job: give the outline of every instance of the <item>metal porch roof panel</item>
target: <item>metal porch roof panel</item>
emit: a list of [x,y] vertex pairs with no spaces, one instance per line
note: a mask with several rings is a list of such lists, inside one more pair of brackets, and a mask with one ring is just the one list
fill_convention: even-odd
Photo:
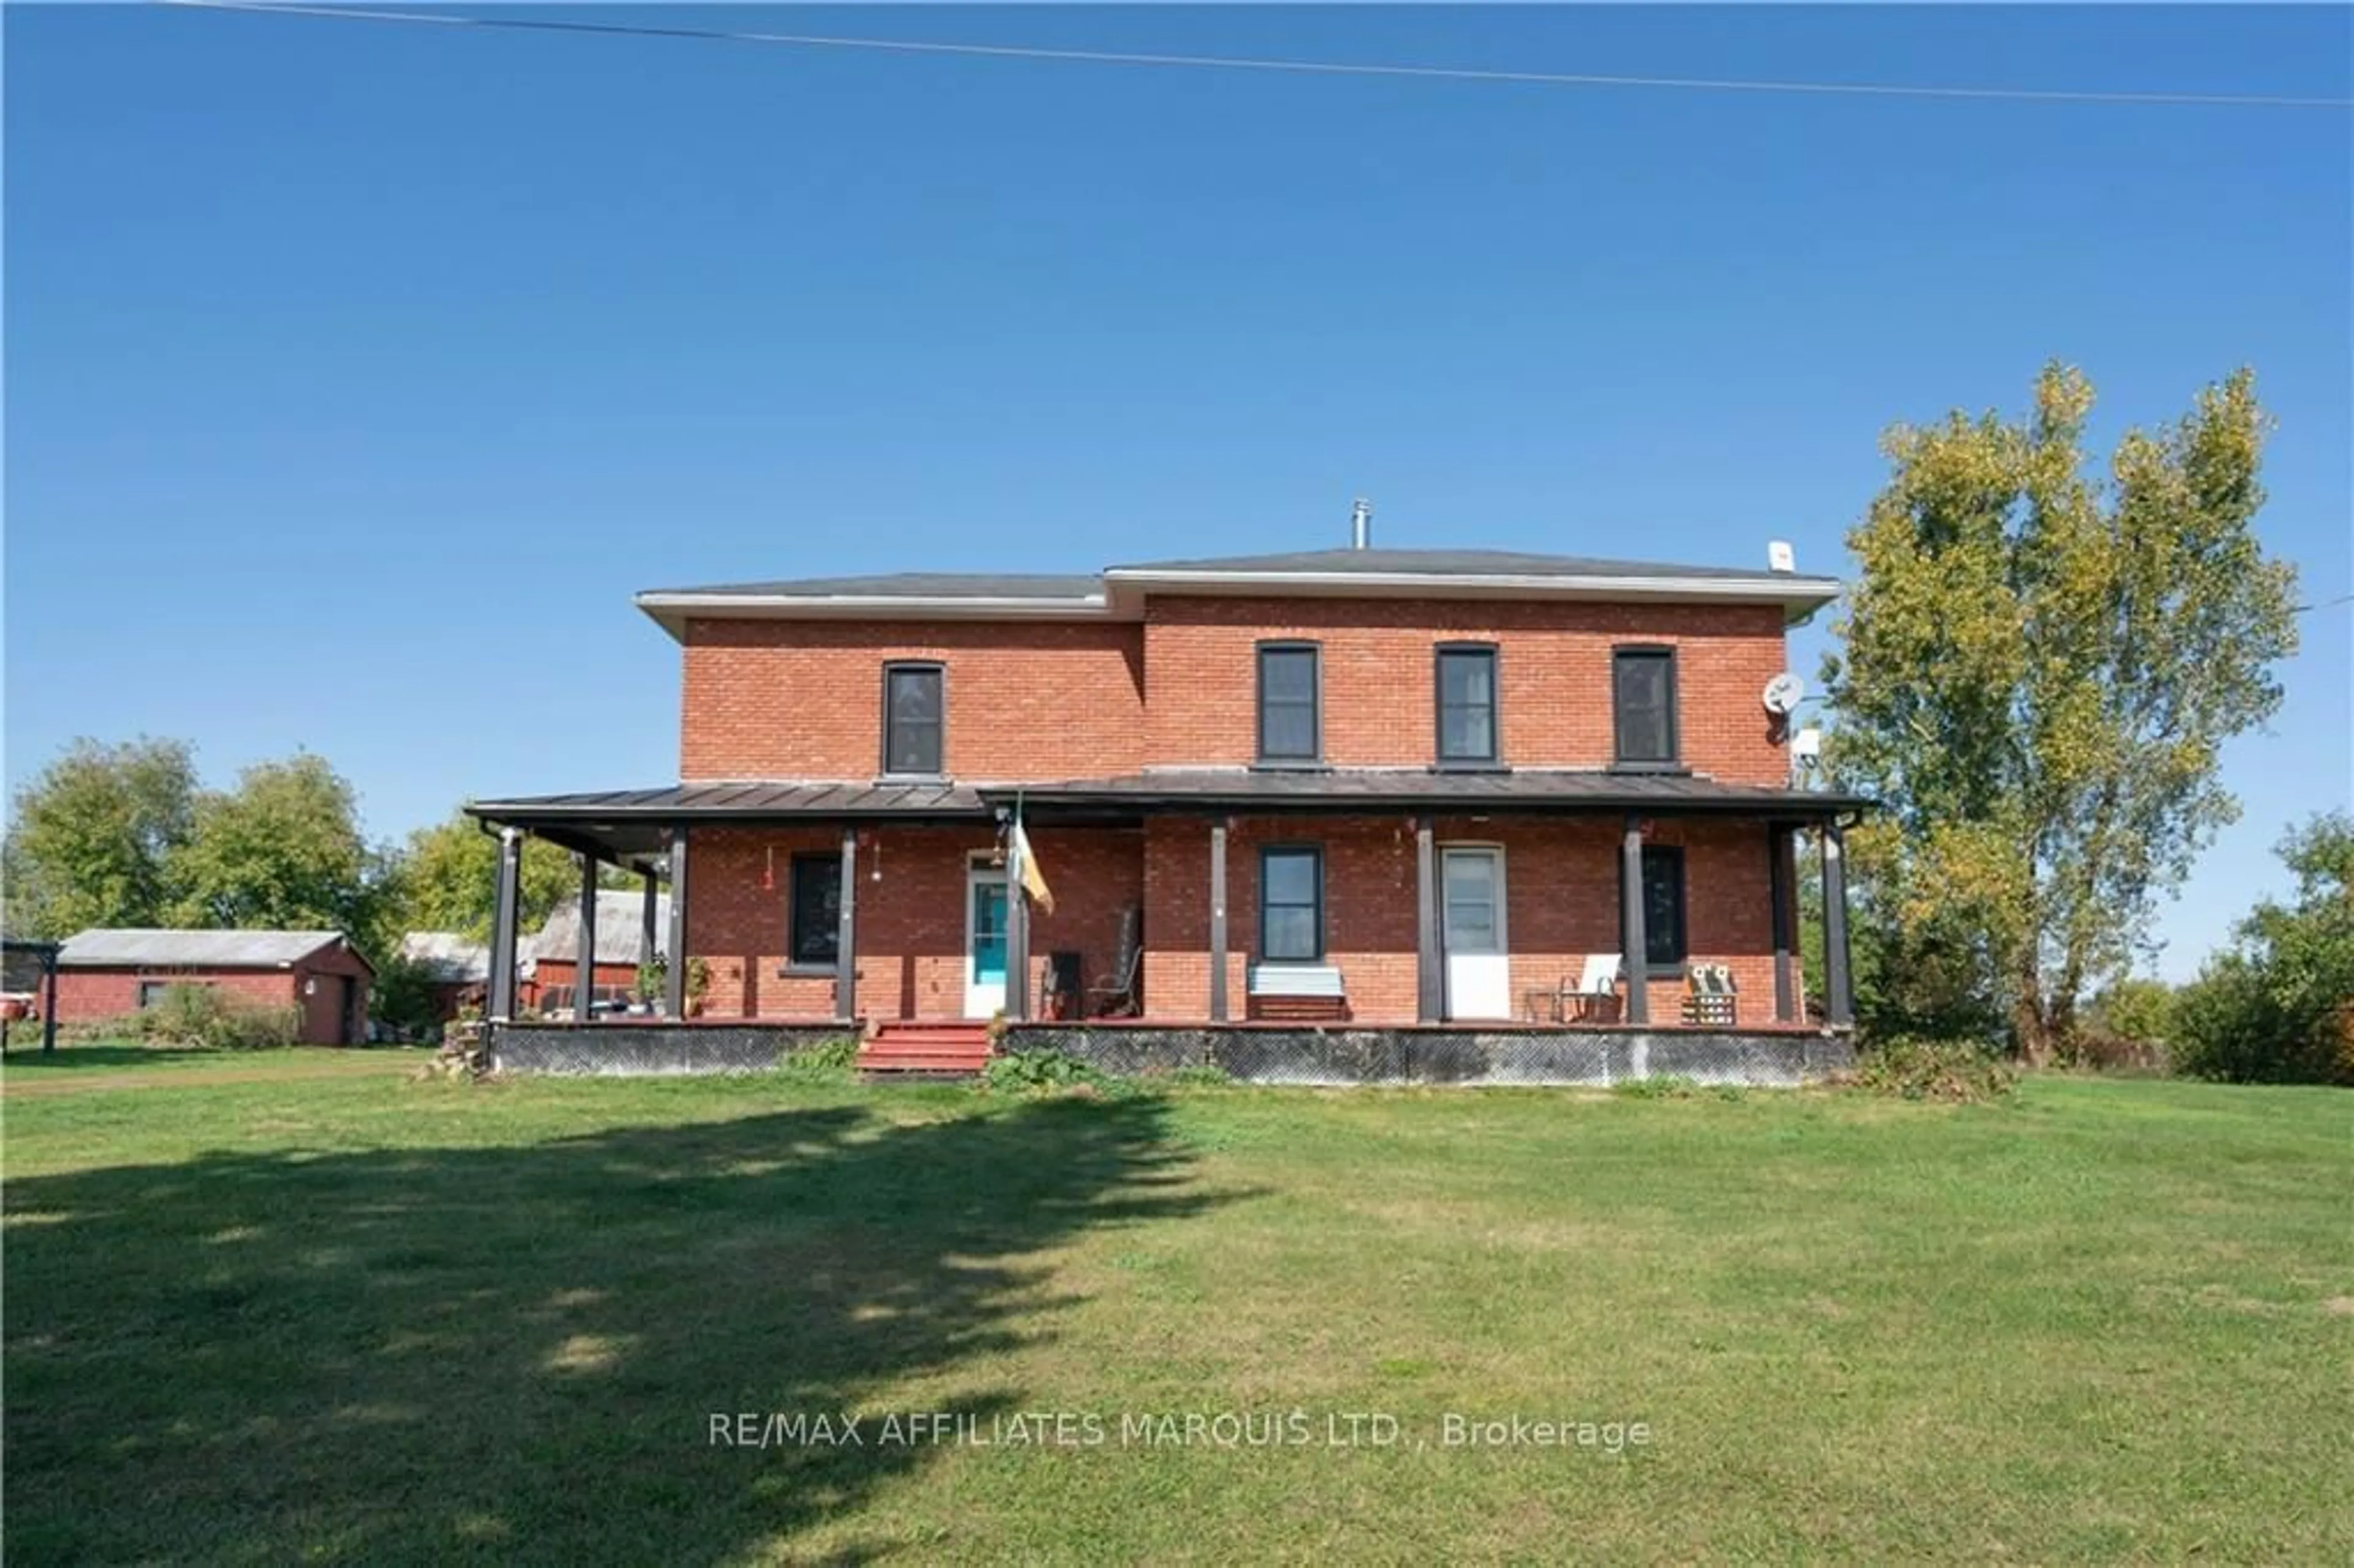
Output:
[[516,825],[638,820],[757,821],[801,817],[887,816],[983,816],[988,811],[978,791],[968,786],[935,781],[881,782],[731,781],[647,789],[513,798],[473,802],[467,810],[480,820]]
[[[1507,810],[1654,809],[1665,811],[1743,811],[1822,815],[1868,808],[1869,800],[1850,794],[1732,783],[1693,775],[1566,770],[1458,772],[1391,769],[1280,770],[1204,769],[1158,772],[1023,786],[1023,797],[1035,804],[1132,805],[1138,808],[1224,806],[1303,810],[1361,806]],[[1011,798],[1010,788],[983,790],[985,800]]]

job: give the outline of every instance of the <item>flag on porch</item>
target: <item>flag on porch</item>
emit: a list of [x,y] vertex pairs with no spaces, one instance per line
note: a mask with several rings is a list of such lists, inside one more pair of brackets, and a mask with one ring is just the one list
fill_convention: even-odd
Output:
[[1055,906],[1054,896],[1034,855],[1019,816],[1013,821],[1011,834],[1023,889],[1043,908],[1051,913]]

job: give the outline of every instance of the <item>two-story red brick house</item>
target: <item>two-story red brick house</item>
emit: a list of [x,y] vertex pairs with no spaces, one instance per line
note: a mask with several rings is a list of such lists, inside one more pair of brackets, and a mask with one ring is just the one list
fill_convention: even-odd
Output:
[[[1819,577],[1480,551],[1363,548],[1131,566],[1076,577],[901,575],[644,592],[637,602],[683,649],[680,780],[654,789],[482,801],[478,817],[671,882],[669,950],[703,960],[699,999],[673,966],[672,1012],[775,1024],[1029,1020],[1119,1012],[1137,1029],[1245,1027],[1278,1022],[1368,1029],[1556,1026],[1564,1018],[1665,1030],[1728,1010],[1744,1033],[1805,1023],[1795,956],[1794,833],[1823,831],[1832,945],[1824,1012],[1835,1026],[1848,1018],[1839,822],[1861,801],[1792,788],[1788,738],[1785,629],[1833,599],[1839,584]],[[1019,895],[1023,839],[1053,904]],[[1612,1003],[1563,994],[1598,978]],[[1734,993],[1698,1009],[1694,987]]]

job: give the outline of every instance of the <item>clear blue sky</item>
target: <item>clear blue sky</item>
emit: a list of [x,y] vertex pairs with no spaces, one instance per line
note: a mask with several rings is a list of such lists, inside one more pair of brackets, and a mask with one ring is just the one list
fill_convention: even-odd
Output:
[[[637,785],[675,777],[676,651],[627,600],[642,587],[908,567],[1079,570],[1122,559],[1341,544],[1352,495],[1375,497],[1380,540],[1759,564],[1769,536],[1795,540],[1803,569],[1846,569],[1840,539],[1885,472],[1874,440],[1888,421],[2021,403],[2047,356],[2080,362],[2103,392],[2101,436],[2178,414],[2200,384],[2248,362],[2279,421],[2262,532],[2322,599],[2349,588],[2349,117],[2342,111],[1850,100],[1297,77],[864,54],[170,11],[6,8],[6,765],[13,788],[75,735],[188,736],[209,778],[307,746],[355,780],[374,834],[398,835],[471,795]],[[914,37],[1577,71],[2348,95],[2347,11],[1889,9],[694,11],[696,23]],[[2181,975],[2277,874],[2268,851],[2285,825],[2349,796],[2349,612],[2310,614],[2278,724],[2228,754],[2246,810],[2162,922]],[[674,20],[621,8],[534,14]]]

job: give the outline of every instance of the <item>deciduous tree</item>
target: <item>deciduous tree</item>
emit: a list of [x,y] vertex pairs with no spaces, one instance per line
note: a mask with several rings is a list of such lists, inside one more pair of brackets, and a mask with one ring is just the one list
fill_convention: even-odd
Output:
[[[493,919],[498,841],[461,810],[442,822],[412,832],[402,858],[403,918],[406,929],[454,931],[486,939]],[[525,840],[519,874],[519,929],[535,930],[558,902],[579,894],[578,863],[565,852],[541,840]]]
[[148,927],[170,924],[174,855],[192,832],[197,791],[191,748],[181,740],[141,738],[113,746],[79,738],[16,795],[5,845],[9,934],[60,938],[89,927]]
[[245,768],[234,790],[206,793],[196,802],[193,832],[172,858],[178,924],[193,927],[342,929],[373,958],[381,959],[388,944],[387,895],[391,868],[363,835],[352,788],[322,758],[309,752]]
[[2217,768],[2222,743],[2269,718],[2281,698],[2273,666],[2295,648],[2293,568],[2264,555],[2251,525],[2263,499],[2259,460],[2268,422],[2245,370],[2203,390],[2189,415],[2164,429],[2126,433],[2102,475],[2090,468],[2083,442],[2094,391],[2082,373],[2055,364],[2042,373],[2027,418],[1956,414],[1927,429],[1895,427],[1882,443],[1894,472],[1848,541],[1861,568],[1824,674],[1834,725],[1826,755],[1839,781],[1878,796],[1887,809],[1855,835],[1852,854],[1871,917],[1889,926],[1882,985],[1901,987],[1910,948],[1971,955],[1975,981],[2002,1011],[2027,1057],[2041,1062],[2067,1046],[2082,996],[2124,967],[2142,942],[2156,896],[2178,885],[2197,853],[2237,810]]
[[2317,818],[2285,839],[2279,853],[2297,883],[2292,902],[2264,900],[2239,925],[2235,948],[2213,959],[2177,1001],[2178,1065],[2195,1075],[2235,1081],[2354,1083],[2354,817],[2340,810]]

